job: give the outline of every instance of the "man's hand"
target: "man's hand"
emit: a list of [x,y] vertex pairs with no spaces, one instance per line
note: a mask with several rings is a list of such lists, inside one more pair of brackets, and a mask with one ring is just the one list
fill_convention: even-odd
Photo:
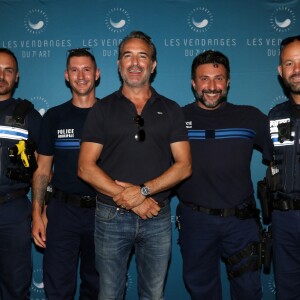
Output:
[[36,245],[42,248],[46,248],[46,230],[47,218],[45,213],[43,213],[43,215],[39,213],[35,213],[37,214],[33,214],[32,225],[32,236]]
[[158,215],[159,211],[160,211],[160,207],[157,203],[153,198],[147,198],[143,203],[138,206],[133,208],[132,211],[138,215],[138,216],[144,220],[145,220],[148,218],[152,218]]
[[140,193],[140,186],[134,185],[129,183],[123,182],[116,180],[116,184],[117,184],[125,189],[123,191],[113,197],[113,199],[117,205],[128,210],[133,209],[133,208],[138,206],[144,202],[145,201],[145,197]]

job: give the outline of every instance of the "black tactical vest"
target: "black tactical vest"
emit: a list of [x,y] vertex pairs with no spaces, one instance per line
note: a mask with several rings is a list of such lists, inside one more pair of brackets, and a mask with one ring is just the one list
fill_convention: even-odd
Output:
[[26,100],[19,100],[9,99],[6,106],[4,105],[0,110],[0,194],[4,194],[16,190],[26,188],[30,185],[29,184],[18,180],[11,179],[7,177],[7,169],[20,169],[24,168],[21,164],[12,162],[8,155],[8,149],[12,147],[17,144],[21,140],[28,140],[28,121],[27,114],[33,105]]
[[300,132],[300,106],[294,105],[291,101],[287,101],[278,105],[270,111],[269,115],[270,123],[270,130],[271,136],[274,146],[274,153],[275,165],[278,167],[280,176],[280,184],[279,195],[288,197],[289,198],[300,198],[300,148],[299,144]]

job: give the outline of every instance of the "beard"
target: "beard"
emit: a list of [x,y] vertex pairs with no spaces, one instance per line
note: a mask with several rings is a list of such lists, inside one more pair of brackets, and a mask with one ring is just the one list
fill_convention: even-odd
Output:
[[9,85],[10,84],[6,81],[2,79],[0,79],[0,94],[1,96],[6,95],[12,91],[13,87]]
[[[210,109],[214,109],[215,108],[219,105],[227,100],[227,90],[224,91],[219,89],[217,90],[209,90],[203,89],[201,94],[199,95],[197,91],[195,91],[196,100],[200,102],[206,107]],[[219,98],[212,103],[206,100],[205,98],[205,94],[219,94]]]
[[290,93],[300,95],[300,82],[294,83],[291,80],[292,78],[297,76],[298,78],[300,75],[300,73],[294,73],[288,78],[282,78],[285,86]]

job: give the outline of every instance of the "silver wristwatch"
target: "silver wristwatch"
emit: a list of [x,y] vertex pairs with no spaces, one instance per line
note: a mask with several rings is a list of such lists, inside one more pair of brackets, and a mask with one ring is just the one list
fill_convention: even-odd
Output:
[[142,195],[146,198],[147,198],[151,197],[150,190],[150,188],[143,184],[141,184],[140,187],[141,188],[140,191]]

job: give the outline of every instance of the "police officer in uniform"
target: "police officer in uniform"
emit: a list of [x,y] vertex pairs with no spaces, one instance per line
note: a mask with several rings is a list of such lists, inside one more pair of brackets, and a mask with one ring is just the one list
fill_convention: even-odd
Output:
[[[217,51],[209,50],[198,55],[192,63],[192,85],[196,101],[183,107],[192,152],[193,170],[192,176],[182,183],[178,190],[180,202],[177,216],[179,228],[180,243],[183,259],[183,274],[185,282],[193,300],[212,299],[222,299],[221,277],[220,264],[221,260],[225,261],[231,288],[231,299],[242,300],[260,300],[262,296],[260,277],[259,252],[259,229],[257,221],[258,213],[256,209],[250,170],[251,159],[254,148],[265,149],[265,142],[269,137],[267,116],[254,107],[245,105],[235,105],[226,101],[230,80],[230,68],[228,58],[223,54]],[[271,156],[264,158],[271,161]]]
[[293,36],[282,40],[280,48],[280,59],[278,71],[289,98],[286,102],[277,105],[269,112],[270,128],[270,132],[274,147],[274,159],[271,168],[271,183],[274,187],[275,192],[272,195],[272,205],[273,209],[272,216],[273,247],[274,269],[276,288],[276,300],[300,299],[300,142],[299,144],[300,124],[300,36]]
[[[96,84],[100,77],[100,71],[96,63],[94,55],[87,48],[71,49],[67,59],[65,78],[69,84],[72,92],[72,99],[47,111],[42,120],[42,131],[38,146],[38,168],[34,175],[33,182],[33,218],[32,235],[37,246],[45,248],[44,261],[44,277],[45,291],[48,298],[52,300],[73,299],[76,290],[77,268],[80,259],[80,284],[79,299],[92,300],[98,299],[98,274],[95,268],[94,230],[95,202],[96,191],[89,185],[78,178],[77,173],[77,165],[80,146],[82,128],[89,110],[97,101],[95,94]],[[46,210],[47,217],[43,219],[43,211],[45,194],[51,175],[52,192],[50,196]],[[53,175],[51,172],[53,164],[54,168]]]
[[[13,52],[5,48],[0,48],[0,136],[0,253],[0,299],[5,300],[21,300],[28,299],[31,280],[32,269],[31,252],[31,204],[27,196],[29,189],[31,176],[35,166],[34,145],[38,138],[41,116],[33,107],[30,103],[20,99],[16,100],[12,96],[14,89],[19,77],[17,60]],[[18,152],[23,155],[24,165]]]

